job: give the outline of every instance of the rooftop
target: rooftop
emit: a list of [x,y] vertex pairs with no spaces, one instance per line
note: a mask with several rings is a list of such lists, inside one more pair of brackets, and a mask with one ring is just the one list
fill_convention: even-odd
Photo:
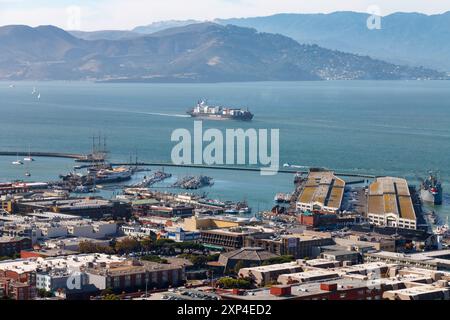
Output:
[[316,172],[310,172],[305,185],[298,199],[299,202],[311,204],[317,202],[324,206],[335,208],[340,208],[344,192],[345,185],[345,181],[335,176],[333,172],[329,171],[320,171]]
[[411,198],[407,181],[402,178],[386,177],[376,178],[369,188],[368,213],[380,215],[393,214],[404,219],[416,220],[416,216]]

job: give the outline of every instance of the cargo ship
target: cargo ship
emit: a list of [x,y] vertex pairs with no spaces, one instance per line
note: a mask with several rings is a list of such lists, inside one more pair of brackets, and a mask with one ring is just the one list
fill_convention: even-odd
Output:
[[218,106],[209,106],[206,101],[202,100],[197,103],[197,106],[186,112],[192,117],[203,118],[207,119],[220,120],[232,120],[251,121],[254,115],[250,111],[236,108],[229,108]]
[[443,192],[442,185],[438,179],[436,174],[430,171],[429,177],[422,182],[420,190],[420,196],[423,202],[431,203],[435,205],[442,205]]

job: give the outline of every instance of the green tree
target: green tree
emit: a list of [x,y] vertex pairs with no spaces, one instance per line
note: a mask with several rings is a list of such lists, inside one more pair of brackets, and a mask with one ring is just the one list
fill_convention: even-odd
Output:
[[271,258],[263,262],[262,265],[265,265],[278,264],[291,262],[295,260],[294,256],[290,255],[282,255],[282,256]]
[[145,255],[147,256],[143,256],[141,259],[145,261],[149,261],[158,263],[167,264],[169,263],[167,259],[162,258],[156,255]]
[[143,239],[140,241],[141,248],[145,251],[149,251],[152,250],[154,244],[154,240],[150,237],[147,237]]
[[38,297],[42,298],[46,298],[51,297],[54,295],[51,292],[47,291],[44,289],[38,289],[37,293]]
[[109,294],[104,296],[103,296],[102,300],[120,300],[120,299],[117,295],[113,294]]
[[139,241],[133,238],[125,238],[116,242],[115,248],[116,252],[120,253],[121,254],[128,254],[134,252],[139,251],[141,246]]
[[241,279],[236,279],[229,277],[224,277],[220,279],[215,283],[221,288],[226,289],[250,289],[252,286],[251,282],[247,279],[239,278]]

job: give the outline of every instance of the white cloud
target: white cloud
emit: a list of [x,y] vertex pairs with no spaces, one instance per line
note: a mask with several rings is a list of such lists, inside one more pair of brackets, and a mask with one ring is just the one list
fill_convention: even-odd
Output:
[[308,13],[342,11],[347,10],[365,12],[369,6],[375,5],[379,6],[383,14],[389,14],[398,11],[417,11],[429,14],[438,13],[450,10],[450,1],[434,0],[299,0],[116,0],[100,1],[62,0],[0,0],[0,25],[11,24],[25,24],[32,25],[51,24],[66,28],[70,20],[66,8],[72,5],[81,6],[81,29],[86,30],[111,29],[130,29],[138,25],[142,25],[161,20],[176,19],[187,19],[210,20],[217,18],[259,16],[285,12],[300,13]]

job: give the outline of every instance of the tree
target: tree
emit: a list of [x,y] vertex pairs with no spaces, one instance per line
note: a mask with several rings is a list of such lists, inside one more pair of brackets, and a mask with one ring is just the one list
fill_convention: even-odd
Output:
[[101,292],[101,294],[99,295],[104,296],[109,295],[114,293],[113,289],[109,287],[105,289]]
[[271,258],[263,262],[262,265],[265,265],[278,264],[291,262],[295,260],[294,256],[290,255],[282,255],[282,256]]
[[214,261],[218,261],[220,256],[220,254],[218,253],[214,254],[210,254],[206,256],[208,262]]
[[241,278],[242,279],[236,279],[229,277],[225,277],[220,279],[216,282],[219,287],[225,289],[249,289],[253,286],[249,280]]
[[141,250],[140,249],[140,243],[136,239],[130,238],[125,238],[116,242],[115,248],[116,252],[120,253],[121,254],[127,254]]
[[154,242],[152,238],[150,237],[146,237],[140,241],[141,248],[145,251],[149,251],[153,248]]
[[96,244],[91,241],[85,241],[79,242],[79,249],[80,253],[100,253],[111,254],[115,253],[113,248],[109,246],[101,245]]
[[167,264],[169,263],[167,259],[164,259],[156,255],[145,255],[147,256],[143,256],[141,259],[145,261],[156,262],[156,263]]
[[235,272],[233,273],[238,274],[241,269],[246,267],[245,263],[241,260],[239,260],[235,265],[232,272]]
[[113,294],[109,294],[104,296],[103,296],[102,300],[120,300],[120,299],[117,295]]
[[44,289],[38,289],[37,294],[40,298],[45,298],[52,297],[53,295],[52,293]]

